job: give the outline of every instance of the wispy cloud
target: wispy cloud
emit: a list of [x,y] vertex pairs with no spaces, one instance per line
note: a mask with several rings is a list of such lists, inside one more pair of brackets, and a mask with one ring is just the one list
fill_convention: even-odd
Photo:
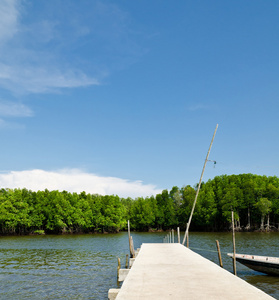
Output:
[[196,104],[189,106],[186,108],[190,111],[206,110],[210,109],[209,108],[209,107],[208,105],[200,104]]
[[31,109],[25,105],[21,103],[11,102],[5,101],[1,101],[1,98],[0,101],[0,116],[9,117],[29,117],[33,115],[33,113]]
[[120,69],[134,62],[145,51],[137,44],[139,33],[131,31],[129,14],[123,11],[116,5],[97,0],[88,1],[88,5],[83,6],[74,1],[62,0],[57,2],[53,0],[46,1],[2,0],[0,4],[0,90],[10,102],[0,104],[0,116],[2,120],[2,129],[12,122],[6,119],[12,117],[33,116],[32,110],[25,105],[16,103],[15,99],[24,101],[29,94],[61,93],[65,90],[100,85],[107,76],[116,69]]
[[113,177],[105,177],[90,173],[87,173],[77,169],[69,169],[54,171],[37,170],[17,171],[12,171],[0,174],[0,186],[7,188],[26,188],[34,191],[47,189],[52,190],[59,190],[61,191],[66,190],[70,192],[75,192],[79,193],[83,191],[93,194],[108,195],[117,195],[121,197],[130,197],[134,198],[139,197],[144,197],[154,195],[161,193],[161,190],[150,184],[144,184],[140,181],[131,181],[124,179]]
[[82,87],[92,85],[98,85],[99,83],[97,79],[91,78],[82,72],[78,70],[63,70],[50,67],[36,66],[38,67],[30,66],[25,67],[18,65],[9,65],[0,64],[0,85],[5,88],[13,91],[17,93],[23,92],[32,93],[37,93],[54,92],[60,88],[69,88]]
[[140,33],[131,30],[129,14],[123,11],[116,5],[97,0],[88,2],[87,11],[74,0],[69,6],[67,0],[63,0],[58,2],[49,0],[39,4],[20,0],[1,0],[0,5],[0,87],[17,94],[54,92],[60,89],[81,87],[97,85],[110,73],[108,70],[121,68],[132,63],[146,51],[135,42],[135,38],[139,39]]
[[22,103],[14,101],[8,101],[0,99],[0,129],[20,129],[24,128],[24,126],[14,121],[10,121],[11,117],[13,119],[17,118],[32,117],[33,115],[33,111],[27,106]]
[[18,17],[19,13],[18,8],[19,10],[18,1],[16,0],[2,0],[0,4],[0,45],[6,40],[11,38],[17,33],[18,27]]
[[95,77],[87,74],[75,64],[64,59],[63,51],[55,51],[55,44],[59,48],[67,47],[67,40],[63,46],[60,38],[62,34],[56,26],[55,21],[44,20],[27,24],[22,23],[24,19],[21,13],[23,7],[20,1],[12,0],[0,1],[0,87],[15,93],[38,93],[53,92],[58,89],[67,88],[75,88],[99,84],[99,80]]
[[0,118],[0,128],[1,130],[5,129],[4,130],[8,129],[17,130],[21,130],[25,128],[26,127],[22,124],[17,122],[12,122],[8,121],[5,119]]

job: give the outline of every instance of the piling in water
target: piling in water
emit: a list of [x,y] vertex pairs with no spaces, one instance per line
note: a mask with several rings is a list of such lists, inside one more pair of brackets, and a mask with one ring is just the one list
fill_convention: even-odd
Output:
[[220,267],[224,268],[223,267],[223,266],[221,254],[219,243],[219,242],[217,239],[216,242],[218,254]]

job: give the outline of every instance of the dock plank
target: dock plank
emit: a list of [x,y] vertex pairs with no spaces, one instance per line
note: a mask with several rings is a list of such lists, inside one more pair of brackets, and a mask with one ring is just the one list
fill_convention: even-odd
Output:
[[140,251],[115,300],[165,299],[189,299],[208,300],[212,299],[245,300],[264,300],[275,299],[253,286],[210,261],[180,244],[156,243],[158,244],[142,244]]

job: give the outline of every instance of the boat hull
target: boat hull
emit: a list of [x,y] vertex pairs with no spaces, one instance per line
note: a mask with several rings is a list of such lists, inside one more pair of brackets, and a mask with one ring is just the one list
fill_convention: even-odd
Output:
[[[236,261],[237,261],[242,264],[253,270],[267,274],[272,275],[279,276],[279,258],[268,257],[258,256],[244,255],[240,254],[236,254]],[[228,254],[229,256],[233,258],[233,254]]]

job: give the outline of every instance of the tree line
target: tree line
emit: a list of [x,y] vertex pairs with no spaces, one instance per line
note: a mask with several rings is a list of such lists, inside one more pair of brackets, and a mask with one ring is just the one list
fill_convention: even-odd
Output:
[[[185,229],[186,223],[189,217],[195,197],[197,186],[186,185],[179,189],[176,185],[170,191],[165,190],[155,196],[148,197],[130,198],[121,198],[116,195],[104,195],[81,193],[74,193],[44,190],[35,192],[27,189],[0,189],[0,234],[62,233],[113,232],[127,229],[127,219],[130,219],[131,229],[140,231],[155,230],[166,230],[180,226],[181,230]],[[279,178],[275,176],[270,177],[250,174],[241,174],[239,175],[227,175],[217,176],[213,179],[202,183],[191,225],[191,230],[204,231],[219,231],[230,230],[231,222],[231,213],[233,209],[237,230],[264,230],[277,229],[279,221]]]

